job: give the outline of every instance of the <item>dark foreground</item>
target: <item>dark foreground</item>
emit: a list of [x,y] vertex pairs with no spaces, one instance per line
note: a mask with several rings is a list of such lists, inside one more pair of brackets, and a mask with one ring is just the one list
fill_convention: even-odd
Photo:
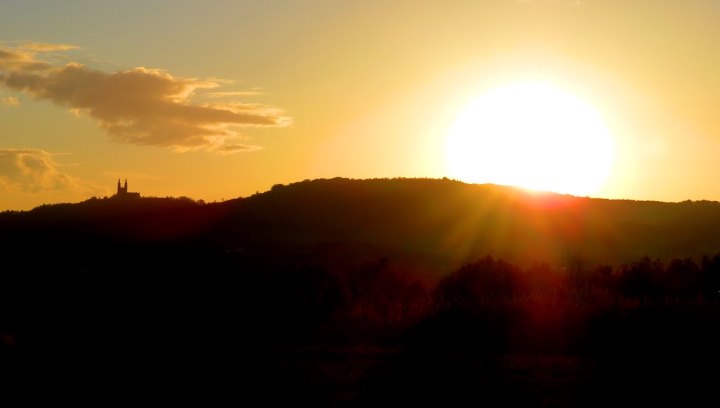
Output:
[[667,264],[646,259],[618,268],[603,267],[581,271],[556,270],[540,265],[527,270],[487,257],[458,269],[430,288],[398,270],[386,258],[339,271],[306,264],[247,262],[235,255],[197,258],[190,256],[169,258],[164,255],[139,267],[121,261],[94,269],[36,267],[13,270],[2,279],[0,326],[0,385],[7,400],[70,402],[74,404],[101,405],[112,403],[191,403],[198,406],[236,404],[251,406],[369,407],[425,405],[452,406],[586,407],[627,406],[697,406],[714,404],[720,373],[720,302],[714,296],[720,272],[720,256],[703,259],[700,265],[690,260],[677,260]]
[[397,352],[376,350],[326,351],[298,351],[273,355],[265,375],[279,386],[267,390],[264,397],[267,402],[290,403],[304,403],[310,406],[406,406],[410,405],[467,406],[574,407],[640,406],[699,406],[713,403],[716,397],[718,376],[715,361],[657,356],[644,358],[602,359],[568,355],[512,354],[493,356],[464,352]]
[[328,180],[275,187],[270,192],[220,204],[202,204],[183,199],[95,199],[79,204],[42,207],[27,213],[0,213],[0,402],[16,399],[78,405],[151,404],[342,407],[413,406],[547,406],[570,407],[715,405],[720,361],[720,203],[694,202],[671,204],[582,199],[552,195],[536,197],[490,186],[469,186],[446,180]]
[[136,403],[140,401],[157,404],[188,403],[199,406],[229,405],[254,406],[300,406],[323,407],[471,406],[564,407],[712,406],[717,399],[718,357],[665,355],[620,358],[551,354],[518,354],[486,355],[481,353],[442,351],[408,351],[357,346],[352,348],[316,348],[257,353],[247,351],[243,358],[213,356],[210,351],[204,361],[187,361],[188,355],[179,354],[165,361],[146,356],[140,361],[118,361],[101,355],[92,363],[75,361],[70,355],[58,364],[19,368],[20,376],[4,361],[5,397],[31,402],[39,401],[72,402],[78,404]]

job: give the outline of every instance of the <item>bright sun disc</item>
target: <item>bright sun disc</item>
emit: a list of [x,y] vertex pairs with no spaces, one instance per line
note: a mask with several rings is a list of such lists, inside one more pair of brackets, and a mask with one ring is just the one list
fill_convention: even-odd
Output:
[[608,177],[613,161],[613,141],[600,115],[577,97],[545,83],[519,83],[491,90],[469,104],[458,116],[449,133],[446,146],[447,169],[449,176],[469,182],[511,185],[534,190],[552,191],[580,195],[588,195],[598,190]]

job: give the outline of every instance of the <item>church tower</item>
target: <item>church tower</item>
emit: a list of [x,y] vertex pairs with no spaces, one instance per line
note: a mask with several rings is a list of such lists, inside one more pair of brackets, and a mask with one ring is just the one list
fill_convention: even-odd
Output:
[[125,180],[125,184],[123,188],[121,185],[120,179],[118,179],[117,188],[117,196],[123,196],[127,194],[128,187],[127,184],[127,179]]
[[128,186],[127,177],[124,182],[124,185],[121,184],[121,180],[119,179],[118,178],[117,189],[117,193],[115,197],[119,198],[128,199],[140,198],[140,193],[134,192],[128,192]]

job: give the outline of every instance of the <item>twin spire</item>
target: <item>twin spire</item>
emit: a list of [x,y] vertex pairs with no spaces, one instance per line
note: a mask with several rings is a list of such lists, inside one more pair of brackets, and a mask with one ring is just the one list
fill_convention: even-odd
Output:
[[124,186],[125,187],[121,186],[120,178],[119,180],[118,178],[117,189],[117,194],[118,196],[122,195],[127,194],[128,190],[128,184],[127,179],[125,179]]
[[128,183],[126,178],[124,184],[124,185],[125,186],[121,185],[121,181],[122,180],[118,179],[116,197],[121,198],[140,198],[140,193],[134,192],[128,192]]

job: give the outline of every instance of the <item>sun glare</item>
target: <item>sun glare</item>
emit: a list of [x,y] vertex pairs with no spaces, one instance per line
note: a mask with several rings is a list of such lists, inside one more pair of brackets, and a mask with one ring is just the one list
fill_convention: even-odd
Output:
[[546,83],[518,83],[494,89],[474,100],[460,113],[449,132],[446,144],[446,165],[449,176],[469,182],[511,185],[534,190],[552,191],[577,195],[588,195],[597,191],[608,177],[613,161],[613,141],[600,115],[591,107],[575,96]]

